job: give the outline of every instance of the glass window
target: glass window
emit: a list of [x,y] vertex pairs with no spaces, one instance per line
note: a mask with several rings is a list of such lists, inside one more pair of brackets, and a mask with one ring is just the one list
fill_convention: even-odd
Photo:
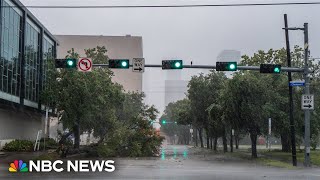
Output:
[[39,72],[38,68],[40,63],[39,54],[39,37],[40,35],[38,31],[31,22],[27,22],[26,27],[26,35],[25,56],[25,86],[25,97],[26,99],[34,102],[38,102],[39,98],[38,90],[39,86]]
[[[2,29],[1,44],[0,75],[0,86],[1,86],[0,90],[7,93],[17,96],[19,96],[18,78],[20,80],[20,73],[18,69],[19,67],[20,61],[19,57],[21,52],[19,46],[21,28],[20,30],[21,16],[17,11],[12,8],[7,8],[1,9],[3,10],[1,15],[2,21]],[[6,1],[2,1],[4,6],[10,6]]]
[[55,56],[54,55],[54,46],[53,42],[46,37],[43,40],[43,61],[42,68],[43,72],[42,77],[42,88],[43,90],[46,84],[47,74],[48,67],[50,64],[51,63],[52,65]]

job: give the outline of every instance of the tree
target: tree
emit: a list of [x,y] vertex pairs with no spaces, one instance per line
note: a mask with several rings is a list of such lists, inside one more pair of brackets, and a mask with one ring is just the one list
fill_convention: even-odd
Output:
[[160,119],[160,123],[162,119],[163,120],[166,120],[168,124],[162,124],[161,128],[163,132],[165,132],[168,136],[172,137],[175,135],[177,135],[179,139],[177,144],[189,144],[190,138],[190,125],[192,122],[191,116],[190,101],[187,99],[182,99],[184,100],[180,100],[173,103],[169,103],[164,112],[164,113]]
[[265,116],[264,111],[264,106],[267,101],[267,99],[265,91],[267,88],[266,84],[262,80],[257,77],[255,73],[243,72],[245,73],[238,73],[227,83],[226,93],[230,98],[227,99],[229,105],[226,110],[226,112],[230,113],[235,117],[231,119],[238,127],[238,128],[243,129],[248,133],[250,133],[251,145],[251,149],[252,157],[255,158],[257,157],[257,150],[256,148],[257,136],[261,134],[261,130],[264,129],[265,124],[264,121]]
[[[270,89],[268,106],[266,108],[266,112],[267,110],[269,115],[273,120],[273,131],[275,135],[281,137],[282,151],[289,152],[291,148],[290,139],[290,124],[288,118],[289,109],[288,92],[288,82],[286,74],[276,75],[270,75],[260,75],[264,77],[269,85],[268,89]],[[283,47],[282,49],[278,50],[271,49],[266,52],[260,50],[251,57],[247,56],[243,56],[241,63],[243,65],[254,65],[258,66],[263,63],[269,63],[280,64],[285,67],[287,63],[286,51]],[[298,88],[293,88],[294,102],[294,119],[295,125],[297,132],[297,139],[303,139],[304,129],[303,113],[300,108],[302,89]],[[292,62],[293,67],[303,67],[304,65],[303,54],[304,52],[302,48],[295,46],[293,52],[291,52]],[[317,64],[314,60],[310,59],[309,61],[310,69],[315,71],[311,76],[316,80],[319,75],[319,63]],[[293,73],[293,79],[303,79],[303,73]],[[320,120],[313,118],[314,127],[316,127]],[[316,86],[312,86],[315,91],[317,88]],[[315,80],[311,83],[314,84]],[[267,131],[265,128],[265,132]],[[315,133],[316,131],[312,132]]]

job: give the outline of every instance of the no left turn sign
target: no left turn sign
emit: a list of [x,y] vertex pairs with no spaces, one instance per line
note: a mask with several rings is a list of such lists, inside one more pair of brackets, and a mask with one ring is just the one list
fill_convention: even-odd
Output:
[[89,58],[80,58],[78,62],[78,70],[82,72],[88,72],[92,71],[92,60]]

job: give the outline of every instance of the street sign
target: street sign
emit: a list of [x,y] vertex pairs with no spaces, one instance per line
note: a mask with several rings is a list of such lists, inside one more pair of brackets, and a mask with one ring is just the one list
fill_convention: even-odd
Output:
[[89,58],[80,58],[78,62],[78,71],[84,72],[88,72],[92,71],[92,60]]
[[143,73],[144,71],[145,63],[145,59],[143,58],[133,58],[133,66],[132,71],[134,72],[138,72]]
[[306,94],[302,95],[302,99],[301,106],[302,110],[313,110],[314,108],[314,95],[304,95]]
[[305,86],[305,81],[290,81],[289,86]]

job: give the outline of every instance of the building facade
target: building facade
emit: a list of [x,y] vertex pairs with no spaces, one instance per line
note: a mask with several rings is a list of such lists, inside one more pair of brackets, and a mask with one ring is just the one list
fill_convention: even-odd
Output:
[[[133,58],[143,58],[142,37],[129,35],[125,36],[100,36],[78,35],[54,35],[59,42],[57,58],[66,58],[67,52],[73,48],[75,52],[79,53],[80,57],[85,57],[85,53],[84,49],[95,48],[98,46],[105,46],[108,51],[107,54],[110,59],[130,59],[130,65]],[[122,85],[126,91],[135,91],[142,92],[142,77],[143,73],[132,72],[132,68],[128,69],[111,69],[114,73],[113,81],[118,83]]]
[[188,85],[188,81],[184,80],[165,80],[165,106],[166,106],[170,103],[177,102],[175,101],[182,100],[187,97]]
[[46,78],[47,62],[54,59],[56,56],[57,41],[54,37],[18,0],[0,0],[0,12],[1,16],[0,21],[0,35],[1,39],[0,46],[0,131],[0,146],[5,141],[12,139],[26,139],[35,140],[37,131],[43,129],[43,115],[44,106],[41,104],[40,95],[44,87]]
[[188,90],[188,82],[187,80],[183,80],[183,75],[181,70],[170,70],[166,71],[165,89],[164,93],[165,103],[164,107],[165,107],[170,103],[177,102],[175,101],[181,100],[185,98]]

